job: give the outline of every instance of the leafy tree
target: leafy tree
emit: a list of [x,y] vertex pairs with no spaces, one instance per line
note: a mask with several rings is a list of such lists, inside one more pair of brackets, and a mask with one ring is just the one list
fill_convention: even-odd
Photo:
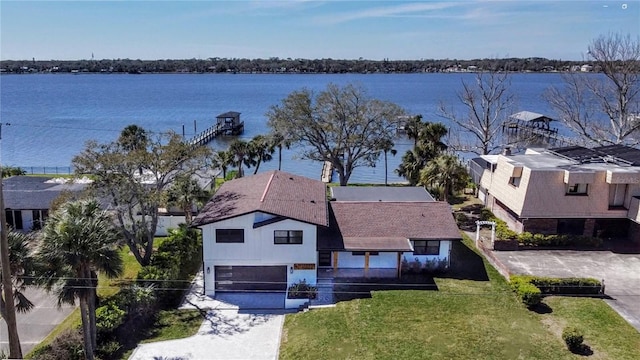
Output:
[[638,132],[640,128],[640,44],[639,38],[633,39],[630,35],[611,34],[599,36],[588,45],[588,57],[603,74],[598,76],[586,74],[563,74],[564,87],[551,87],[545,94],[545,98],[556,111],[565,125],[586,143],[604,145],[625,143],[631,145],[640,143]]
[[456,126],[455,130],[461,133],[459,144],[454,145],[458,150],[485,155],[496,149],[505,146],[502,142],[502,127],[514,104],[514,96],[510,91],[510,78],[507,71],[490,70],[476,73],[474,83],[462,82],[462,91],[457,94],[459,100],[466,110],[462,116],[442,102],[439,106],[438,114]]
[[420,177],[420,171],[426,166],[428,162],[436,157],[446,150],[448,146],[441,140],[448,132],[446,127],[439,123],[421,122],[416,128],[417,139],[416,146],[412,149],[407,151],[403,157],[401,163],[396,171],[397,174],[404,177],[413,186],[419,183]]
[[257,173],[262,162],[267,162],[272,160],[275,149],[274,145],[270,142],[268,138],[262,135],[256,135],[248,144],[249,149],[250,153],[250,156],[255,164],[254,174],[258,174]]
[[210,166],[211,150],[207,147],[194,147],[183,141],[181,136],[173,133],[147,135],[145,142],[132,142],[123,130],[123,135],[116,141],[104,144],[93,141],[88,142],[83,151],[72,160],[77,175],[90,174],[95,179],[89,188],[95,196],[109,202],[110,208],[115,212],[115,221],[132,253],[140,264],[144,266],[148,265],[153,249],[153,243],[158,221],[158,208],[164,203],[166,193],[175,178],[181,175],[189,176],[201,168]]
[[79,301],[83,332],[85,359],[93,359],[97,343],[96,336],[96,288],[98,284],[97,272],[103,273],[108,277],[112,278],[122,274],[123,264],[118,247],[121,235],[106,211],[101,210],[96,200],[83,200],[65,204],[51,215],[45,225],[42,236],[42,242],[38,251],[38,255],[45,267],[42,277],[46,290],[55,290],[58,295],[58,302],[74,304],[76,297]]
[[189,176],[184,174],[175,177],[175,179],[168,192],[168,204],[177,206],[185,213],[185,224],[190,225],[192,221],[192,212],[193,206],[199,206],[209,199],[209,193],[200,187],[197,181]]
[[330,162],[338,173],[341,186],[346,186],[354,169],[361,166],[373,166],[381,153],[381,145],[385,139],[391,139],[396,129],[398,119],[404,112],[400,107],[392,103],[369,98],[363,89],[352,85],[341,87],[330,83],[327,89],[317,94],[307,89],[295,91],[282,100],[281,104],[272,106],[267,115],[269,119],[268,123],[273,132],[281,134],[292,143],[299,143],[305,145],[302,149],[302,157],[307,159]]
[[437,190],[440,195],[439,200],[448,201],[455,191],[463,190],[468,182],[468,174],[464,165],[460,162],[456,156],[448,154],[443,154],[432,160],[428,164],[420,173],[420,184],[433,190]]

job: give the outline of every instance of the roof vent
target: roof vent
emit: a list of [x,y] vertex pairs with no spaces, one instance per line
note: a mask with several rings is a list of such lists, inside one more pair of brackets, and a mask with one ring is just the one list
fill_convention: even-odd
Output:
[[503,150],[502,155],[507,156],[511,156],[512,154],[511,147],[505,147]]

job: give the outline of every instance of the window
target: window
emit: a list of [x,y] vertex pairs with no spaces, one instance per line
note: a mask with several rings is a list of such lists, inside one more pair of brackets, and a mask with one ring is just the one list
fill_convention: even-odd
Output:
[[216,229],[216,243],[244,243],[244,229]]
[[515,187],[519,187],[521,177],[510,177],[509,182],[509,184]]
[[567,189],[566,195],[587,195],[588,188],[588,184],[570,184]]
[[[363,251],[354,251],[353,253],[352,251],[352,256],[365,256],[365,252]],[[379,252],[375,251],[371,251],[373,252],[369,252],[370,257],[371,256],[375,256],[379,255]]]
[[32,210],[32,216],[33,222],[32,229],[34,230],[38,230],[42,228],[44,224],[45,219],[48,217],[48,210]]
[[624,207],[624,203],[628,189],[628,184],[609,184],[609,207]]
[[23,228],[22,218],[22,214],[21,210],[6,210],[6,217],[7,225],[11,228],[17,230],[22,230]]
[[440,251],[440,241],[433,241],[417,240],[413,241],[414,251],[414,255],[439,255]]
[[274,244],[302,244],[303,240],[303,231],[297,230],[274,230]]

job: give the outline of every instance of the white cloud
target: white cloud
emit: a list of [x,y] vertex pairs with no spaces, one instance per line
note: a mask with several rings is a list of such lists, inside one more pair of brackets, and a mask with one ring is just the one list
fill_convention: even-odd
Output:
[[362,19],[388,17],[399,17],[422,16],[426,15],[425,12],[441,10],[462,5],[461,3],[444,3],[428,2],[426,3],[414,3],[390,6],[370,8],[358,11],[348,12],[341,14],[332,14],[315,18],[317,22],[325,24],[334,24],[352,21]]

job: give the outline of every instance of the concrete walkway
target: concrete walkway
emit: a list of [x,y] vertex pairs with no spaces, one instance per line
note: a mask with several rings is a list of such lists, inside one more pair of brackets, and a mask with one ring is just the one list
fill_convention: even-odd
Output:
[[225,301],[202,295],[202,275],[200,274],[196,279],[180,309],[199,309],[207,314],[196,335],[187,338],[144,344],[139,345],[131,356],[129,360],[190,359],[277,359],[285,312],[284,310],[260,309],[262,301],[267,307],[274,302],[274,294],[241,294],[246,296],[225,297]]

